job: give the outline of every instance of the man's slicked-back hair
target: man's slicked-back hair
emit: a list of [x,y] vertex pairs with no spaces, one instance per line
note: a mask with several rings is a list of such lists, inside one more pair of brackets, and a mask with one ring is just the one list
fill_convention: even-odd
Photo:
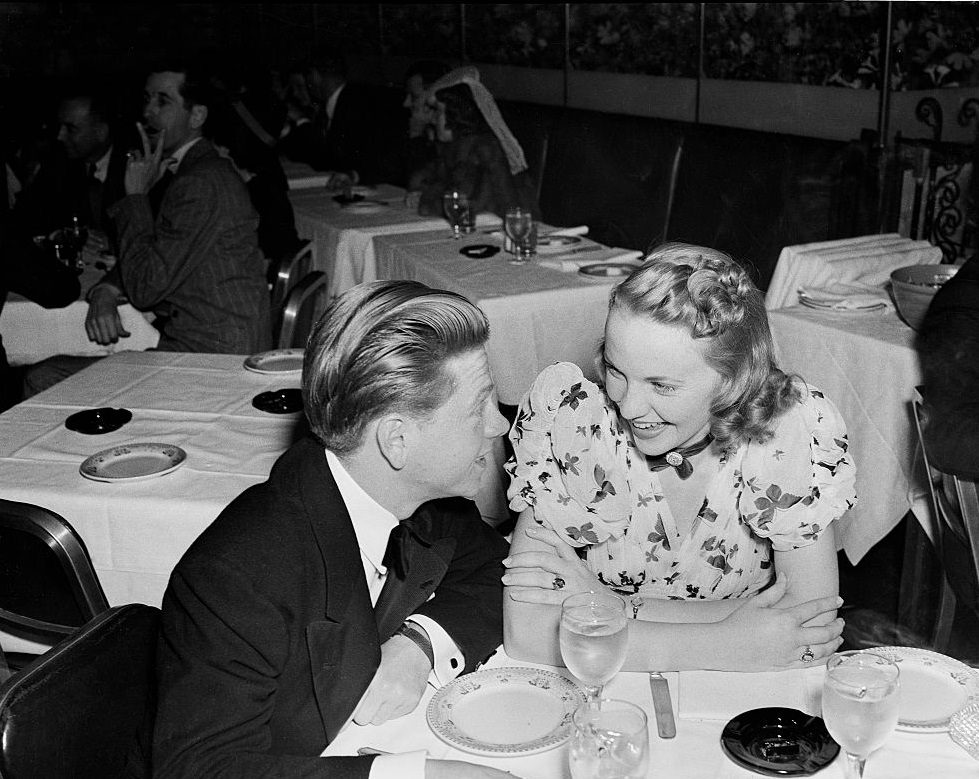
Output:
[[409,281],[380,281],[361,284],[340,295],[328,308],[314,328],[307,344],[302,377],[302,391],[305,410],[311,429],[324,446],[340,455],[352,453],[363,443],[364,430],[372,420],[395,410],[419,419],[429,418],[448,398],[454,389],[453,377],[446,367],[447,360],[483,346],[490,335],[487,317],[464,296]]

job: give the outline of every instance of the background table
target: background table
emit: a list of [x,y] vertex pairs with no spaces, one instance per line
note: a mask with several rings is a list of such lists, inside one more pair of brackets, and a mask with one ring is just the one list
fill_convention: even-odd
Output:
[[[468,258],[459,253],[460,248],[469,244],[494,242],[490,236],[478,233],[460,241],[453,240],[445,230],[430,232],[376,236],[373,240],[378,278],[414,280],[462,294],[477,304],[489,318],[491,330],[488,352],[491,368],[500,400],[510,405],[518,403],[541,369],[558,360],[577,363],[590,378],[596,378],[595,362],[607,312],[609,295],[612,285],[622,279],[590,280],[574,272],[565,272],[530,262],[520,265],[510,264],[510,254],[502,252],[485,259]],[[577,255],[598,263],[623,251],[601,246],[598,251]]]
[[893,311],[853,312],[822,311],[799,306],[769,312],[769,320],[783,370],[796,373],[826,393],[844,417],[857,470],[858,504],[840,524],[840,541],[853,564],[898,524],[910,508],[926,526],[931,521],[924,496],[928,490],[916,458],[917,438],[909,408],[915,386],[921,383],[921,372],[914,346],[914,333]]
[[48,309],[11,292],[0,312],[0,332],[10,365],[29,365],[59,354],[78,356],[100,356],[126,350],[144,350],[157,346],[160,334],[147,318],[128,303],[118,306],[123,325],[132,334],[115,343],[104,346],[89,340],[85,328],[85,320],[89,306],[85,299],[86,292],[103,277],[103,270],[87,264],[81,276],[81,299],[65,307]]
[[[298,386],[299,374],[263,375],[244,370],[241,356],[150,352],[113,355],[0,415],[0,493],[4,498],[42,505],[66,517],[85,541],[110,604],[141,602],[159,606],[171,570],[188,546],[235,496],[251,485],[264,480],[277,456],[292,442],[301,414],[273,415],[252,408],[251,397],[262,391]],[[132,441],[175,443],[187,452],[187,462],[170,474],[141,481],[105,483],[82,478],[78,469],[83,459],[97,451]],[[65,417],[81,409],[101,406],[125,407],[134,413],[132,421],[113,433],[85,436],[64,428]]]
[[[805,670],[754,674],[718,672],[667,673],[677,722],[677,736],[669,741],[657,738],[647,676],[640,673],[621,673],[606,686],[605,696],[628,700],[641,706],[649,716],[650,744],[649,776],[683,779],[748,779],[760,776],[733,763],[721,750],[720,735],[726,722],[740,712],[765,706],[785,706],[816,714],[820,712],[820,686],[824,669],[820,667]],[[464,760],[496,767],[526,779],[567,779],[570,775],[568,767],[568,744],[536,755],[513,757],[489,757],[467,754],[441,741],[428,727],[424,712],[435,691],[430,686],[418,707],[408,715],[379,726],[350,725],[324,750],[324,755],[354,755],[359,747],[367,746],[397,752],[426,749],[431,758]],[[961,778],[977,776],[979,765],[945,733],[921,735],[896,731],[868,762],[866,779],[919,779],[923,777]],[[841,779],[844,775],[841,757],[818,773],[826,779]],[[534,664],[513,662],[500,651],[488,662],[487,667]],[[567,675],[565,669],[537,666]]]
[[[377,235],[442,229],[448,236],[450,229],[446,219],[439,217],[422,217],[404,204],[405,189],[382,183],[371,190],[372,194],[358,205],[343,207],[334,200],[335,193],[322,187],[292,190],[289,195],[294,210],[296,227],[300,237],[311,240],[314,248],[314,268],[328,273],[330,298],[361,282],[385,278],[377,276],[372,238]],[[483,227],[500,224],[500,218],[490,214],[479,214],[476,225]]]

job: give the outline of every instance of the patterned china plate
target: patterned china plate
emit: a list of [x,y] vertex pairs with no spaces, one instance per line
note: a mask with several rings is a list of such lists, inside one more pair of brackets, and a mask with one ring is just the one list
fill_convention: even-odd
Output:
[[284,349],[260,353],[247,357],[243,364],[246,369],[253,372],[263,374],[276,374],[298,372],[302,370],[304,355],[304,349]]
[[539,238],[537,244],[537,249],[538,253],[543,254],[558,253],[582,241],[581,237],[577,236],[555,235],[547,235]]
[[560,745],[570,736],[572,713],[585,699],[584,693],[570,680],[553,672],[524,667],[507,667],[495,669],[485,669],[456,679],[436,692],[428,706],[426,715],[429,726],[438,737],[453,747],[470,753],[487,756],[527,755],[545,751]]
[[164,475],[171,472],[183,464],[187,457],[186,452],[178,446],[162,443],[131,443],[100,451],[84,460],[79,469],[82,476],[92,480],[106,482],[135,481]]
[[969,704],[979,701],[979,672],[953,658],[928,650],[910,647],[876,647],[868,650],[886,657],[896,663],[900,670],[900,703],[897,729],[905,731],[938,733],[948,731],[951,716]]
[[800,304],[807,307],[819,310],[823,310],[847,313],[857,313],[875,311],[880,311],[888,306],[883,302],[849,308],[837,307],[832,303],[827,303],[804,296],[800,294],[799,299]]
[[619,279],[625,278],[636,269],[637,265],[630,263],[611,262],[607,263],[598,263],[581,266],[578,270],[578,275],[591,280],[603,281]]
[[362,201],[353,203],[343,207],[345,211],[360,214],[371,214],[381,212],[387,208],[386,204],[376,201]]

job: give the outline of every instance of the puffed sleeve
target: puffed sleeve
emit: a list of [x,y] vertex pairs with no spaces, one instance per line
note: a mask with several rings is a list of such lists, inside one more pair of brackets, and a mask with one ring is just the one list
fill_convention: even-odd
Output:
[[840,517],[856,503],[855,468],[849,449],[845,423],[835,406],[817,389],[807,385],[802,398],[780,420],[773,439],[763,444],[750,441],[742,465],[743,488],[739,507],[744,520],[758,536],[770,539],[774,550],[785,551],[814,543],[829,524]]
[[570,363],[557,363],[543,370],[522,402],[510,437],[515,454],[505,466],[511,478],[508,494],[510,508],[518,512],[533,506],[535,520],[550,527],[576,548],[599,543],[611,537],[620,537],[628,525],[631,512],[627,479],[626,448],[617,437],[617,418],[599,386],[583,377],[579,367]]

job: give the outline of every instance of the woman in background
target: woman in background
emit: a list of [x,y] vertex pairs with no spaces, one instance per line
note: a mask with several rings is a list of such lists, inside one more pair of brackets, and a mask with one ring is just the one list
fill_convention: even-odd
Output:
[[505,123],[492,96],[479,80],[478,71],[471,66],[453,70],[435,82],[427,91],[426,99],[434,111],[437,158],[410,176],[409,191],[419,193],[419,214],[442,216],[442,196],[446,191],[459,190],[468,196],[474,213],[491,212],[502,217],[509,207],[520,206],[539,216],[532,183],[527,173],[527,164],[520,145]]

